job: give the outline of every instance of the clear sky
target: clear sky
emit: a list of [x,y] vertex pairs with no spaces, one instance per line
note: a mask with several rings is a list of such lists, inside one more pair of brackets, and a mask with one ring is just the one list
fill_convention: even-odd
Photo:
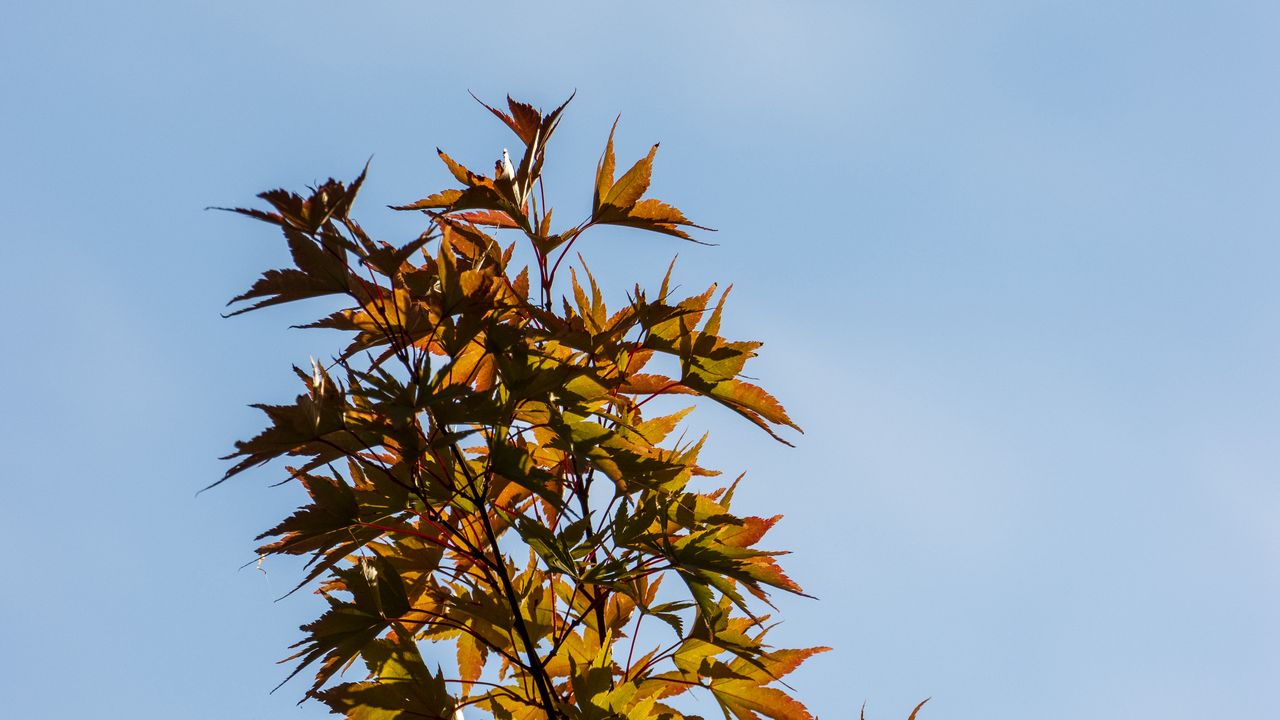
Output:
[[1,537],[11,563],[0,585],[0,692],[6,717],[248,720],[328,717],[316,703],[295,707],[301,682],[267,695],[287,671],[275,664],[317,607],[307,594],[272,602],[295,581],[296,566],[251,567],[253,539],[300,499],[265,470],[194,497],[228,466],[217,458],[262,423],[248,402],[285,400],[297,390],[288,366],[332,349],[332,338],[285,329],[308,314],[285,308],[223,321],[222,305],[285,254],[269,228],[203,207],[249,203],[258,190],[352,176],[374,156],[360,218],[387,237],[406,239],[417,221],[383,209],[448,184],[435,146],[483,169],[512,139],[466,92],[499,101],[506,91],[548,107],[579,91],[553,146],[548,188],[566,220],[582,210],[609,125],[618,111],[620,164],[661,140],[653,192],[718,230],[715,249],[632,232],[600,236],[583,251],[609,283],[655,282],[673,253],[685,288],[735,282],[725,332],[767,342],[754,371],[808,431],[791,450],[713,407],[692,416],[714,435],[709,460],[730,472],[749,471],[742,509],[788,516],[770,538],[793,553],[787,567],[820,601],[783,601],[777,643],[834,645],[791,683],[820,717],[901,719],[919,698],[934,697],[924,718],[963,720],[1272,717],[1280,668],[1280,56],[1280,7],[1273,2],[1189,1],[502,3],[15,0],[0,23],[0,298],[8,315],[0,372],[8,383],[0,421]]

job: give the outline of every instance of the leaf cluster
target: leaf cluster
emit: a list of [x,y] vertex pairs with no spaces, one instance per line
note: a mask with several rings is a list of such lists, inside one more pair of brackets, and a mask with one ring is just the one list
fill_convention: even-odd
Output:
[[[505,720],[690,719],[671,700],[693,690],[711,697],[727,718],[797,720],[811,716],[780,679],[823,648],[779,649],[767,643],[770,592],[802,593],[760,541],[779,518],[739,514],[732,508],[737,481],[707,492],[697,480],[719,474],[698,464],[704,441],[677,432],[690,408],[662,416],[647,412],[655,397],[682,395],[722,404],[780,441],[782,428],[799,429],[774,397],[741,374],[760,343],[724,338],[720,330],[727,290],[676,296],[669,271],[655,293],[635,286],[621,307],[607,308],[597,282],[584,265],[570,269],[566,292],[556,297],[557,274],[574,244],[595,225],[619,225],[689,239],[695,225],[673,206],[646,196],[657,146],[617,177],[612,130],[593,178],[590,216],[571,226],[555,230],[541,180],[546,151],[566,105],[547,113],[508,98],[506,109],[484,106],[512,130],[524,151],[487,177],[438,152],[457,185],[396,208],[424,215],[426,231],[402,245],[372,239],[350,214],[366,173],[347,183],[330,180],[300,195],[277,189],[260,195],[267,209],[234,208],[281,231],[292,255],[292,266],[267,272],[238,298],[235,313],[322,296],[341,297],[344,307],[303,326],[343,331],[349,342],[331,360],[296,369],[302,389],[291,405],[259,405],[269,422],[257,436],[237,443],[225,478],[280,458],[311,501],[261,536],[260,554],[306,557],[302,586],[314,581],[328,604],[295,647],[293,674],[315,670],[307,695],[349,719],[448,718],[465,707]],[[368,674],[362,681],[338,682],[338,673],[359,660]],[[518,244],[531,262],[516,263]]]

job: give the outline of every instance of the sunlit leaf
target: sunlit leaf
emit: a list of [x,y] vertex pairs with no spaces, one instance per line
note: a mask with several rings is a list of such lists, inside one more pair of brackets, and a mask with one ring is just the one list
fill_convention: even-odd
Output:
[[613,139],[617,126],[618,121],[616,118],[610,131],[605,150],[598,164],[594,189],[592,210],[594,214],[599,211],[603,198],[607,197],[614,183],[615,162]]
[[636,163],[614,183],[602,201],[601,205],[621,209],[630,208],[636,204],[644,194],[648,187],[652,170],[652,162],[658,148],[658,144],[654,144],[647,155]]
[[[546,204],[542,174],[549,142],[571,97],[549,113],[510,97],[502,108],[481,104],[516,134],[524,148],[480,148],[479,157],[510,157],[491,180],[436,150],[458,188],[439,190],[397,210],[418,210],[424,227],[394,243],[377,239],[350,216],[364,173],[348,185],[332,179],[301,194],[278,189],[260,195],[267,209],[235,209],[282,232],[293,264],[267,272],[234,302],[245,310],[329,296],[317,319],[296,326],[342,335],[344,345],[296,373],[306,389],[290,403],[254,405],[266,413],[266,428],[236,445],[225,479],[285,457],[285,481],[298,481],[309,499],[263,535],[259,554],[306,556],[298,588],[314,582],[326,610],[301,628],[292,673],[315,670],[308,696],[352,720],[448,718],[460,709],[501,720],[703,720],[663,701],[699,688],[732,720],[801,720],[811,717],[780,679],[823,648],[787,649],[764,644],[772,592],[804,593],[778,563],[784,553],[759,546],[779,517],[738,516],[731,504],[738,483],[715,487],[718,470],[699,464],[707,434],[690,431],[688,398],[726,406],[779,439],[783,427],[799,429],[776,398],[744,374],[761,343],[721,336],[726,294],[715,287],[679,300],[673,262],[655,295],[637,285],[622,301],[586,267],[583,238],[601,224],[630,227],[687,239],[698,226],[671,204],[647,197],[657,145],[616,179],[615,120],[593,178],[592,213],[560,228]],[[339,680],[359,660],[369,671],[364,679]],[[428,671],[420,646],[450,668]]]

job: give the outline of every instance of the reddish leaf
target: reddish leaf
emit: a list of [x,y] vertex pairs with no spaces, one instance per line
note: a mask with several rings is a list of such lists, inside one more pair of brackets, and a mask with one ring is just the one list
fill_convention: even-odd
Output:
[[424,210],[446,208],[450,207],[454,203],[462,196],[463,191],[455,189],[447,189],[431,195],[408,205],[392,206],[392,209],[404,211],[413,210]]
[[[532,141],[532,135],[536,127],[532,131],[525,127],[517,120],[510,115],[489,105],[471,93],[472,97],[510,128],[521,140],[527,144]],[[510,105],[510,99],[508,95],[509,103]]]
[[542,124],[542,117],[540,112],[531,105],[514,100],[508,94],[507,99],[513,121],[512,128],[526,145],[532,144],[536,135]]
[[456,213],[451,217],[471,223],[489,227],[514,229],[519,227],[515,221],[504,211],[492,210],[478,210]]

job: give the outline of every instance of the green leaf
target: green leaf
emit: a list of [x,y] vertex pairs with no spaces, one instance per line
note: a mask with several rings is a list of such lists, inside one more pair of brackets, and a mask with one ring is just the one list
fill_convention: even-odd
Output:
[[318,660],[324,659],[310,691],[316,691],[344,666],[358,656],[388,625],[387,620],[352,604],[329,598],[330,607],[321,617],[301,628],[308,636],[292,647],[301,649],[284,661],[301,658],[300,662],[281,685]]
[[576,578],[581,576],[572,552],[572,548],[565,545],[557,535],[537,521],[522,515],[518,515],[507,518],[514,523],[523,541],[541,557],[550,570]]
[[452,716],[455,704],[448,694],[442,673],[427,670],[414,643],[394,632],[389,639],[373,641],[366,649],[364,655],[372,679],[364,682],[342,684],[314,694],[334,712],[352,720],[404,720],[430,718],[447,720]]
[[353,488],[339,478],[298,472],[296,476],[313,500],[312,504],[302,507],[276,526],[254,538],[258,541],[268,537],[282,537],[279,541],[259,547],[259,553],[279,553],[300,554],[330,548],[351,537],[344,532],[357,522],[359,515],[359,506]]

